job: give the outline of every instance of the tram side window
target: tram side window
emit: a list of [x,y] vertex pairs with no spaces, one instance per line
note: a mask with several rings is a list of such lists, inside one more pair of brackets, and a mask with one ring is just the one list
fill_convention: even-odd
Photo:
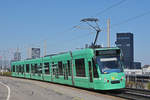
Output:
[[31,72],[34,73],[35,73],[33,64],[31,64]]
[[49,67],[49,63],[44,63],[45,74],[50,74]]
[[19,72],[21,72],[21,65],[19,65]]
[[59,75],[63,75],[63,66],[61,61],[57,63],[59,64],[58,65]]
[[18,74],[20,71],[20,66],[18,64]]
[[42,68],[43,64],[41,62],[40,65],[38,69],[39,73],[42,73]]
[[55,71],[54,66],[55,68],[54,62],[52,62],[52,74],[55,75]]
[[36,74],[38,72],[37,68],[37,64],[34,65],[35,71]]
[[24,64],[23,66],[23,73],[24,71]]
[[19,64],[17,67],[18,72],[19,74]]
[[22,65],[21,68],[21,72],[23,75],[24,71],[24,65]]
[[18,74],[19,70],[19,67],[17,65],[16,67],[16,71]]
[[26,73],[29,73],[29,64],[26,64]]
[[13,66],[12,69],[13,67],[13,72],[15,72],[15,65],[13,65]]
[[94,78],[98,78],[99,77],[98,74],[96,66],[94,62],[94,60],[92,60],[93,64],[93,68]]
[[67,61],[68,67],[68,75],[71,76],[71,70],[70,61],[69,60]]
[[77,59],[75,60],[76,70],[76,76],[81,77],[85,77],[86,76],[85,71],[85,66],[84,59]]
[[20,65],[20,68],[19,66],[20,69],[21,74],[22,72],[22,65]]

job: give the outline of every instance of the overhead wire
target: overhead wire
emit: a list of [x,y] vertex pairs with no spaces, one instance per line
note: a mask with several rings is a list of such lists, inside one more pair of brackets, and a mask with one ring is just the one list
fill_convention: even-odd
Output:
[[113,4],[99,12],[94,15],[97,16],[106,12],[106,11],[118,6],[126,1],[127,0],[122,0],[118,2],[114,4]]
[[[145,12],[141,14],[134,16],[123,21],[119,23],[111,25],[113,27],[111,28],[118,26],[129,22],[133,20],[135,20],[142,17],[147,15],[150,14],[150,11],[146,11],[148,12]],[[98,16],[106,12],[106,11],[118,6],[126,1],[127,0],[122,0],[112,5],[97,13],[96,14],[95,16]],[[86,37],[92,34],[87,33],[89,34],[81,34],[81,35],[76,37],[72,39],[69,39],[72,41],[85,38]],[[80,22],[80,23],[70,28],[69,28],[62,32],[60,33],[65,33],[69,31],[73,31],[71,30],[75,29],[80,26],[83,22]],[[68,42],[66,43],[70,43],[72,42]]]
[[[97,16],[105,12],[106,11],[111,9],[121,4],[127,0],[122,0],[118,2],[114,4],[113,4],[110,6],[97,13],[95,16]],[[80,23],[62,32],[61,31],[61,35],[62,33],[66,33],[68,31],[72,31],[72,30],[80,27],[80,26],[83,22],[80,21]],[[78,37],[80,36],[76,37],[79,39]],[[82,37],[83,36],[79,37],[82,38]],[[89,33],[89,35],[90,35],[90,34]],[[74,40],[74,39],[73,38],[73,40]]]
[[63,33],[68,32],[66,31],[71,31],[82,24],[82,22],[80,22],[80,23],[74,26],[69,28],[62,32]]
[[[99,16],[100,14],[104,13],[108,10],[109,10],[115,7],[120,5],[121,4],[127,0],[122,0],[118,2],[114,4],[113,4],[110,6],[97,13],[95,16]],[[73,31],[71,30],[75,29],[80,26],[83,22],[80,22],[80,23],[72,27],[65,30],[66,31],[61,32],[61,35],[63,33],[67,33],[69,31]],[[72,39],[70,40],[73,41],[79,39],[83,37],[87,37],[85,36],[89,35],[87,36],[92,35],[88,33],[88,34],[85,34]],[[66,42],[69,43],[71,42]],[[44,40],[45,40],[45,39],[44,38]]]
[[142,17],[147,15],[150,14],[150,9],[149,11],[139,14],[135,16],[129,18],[119,23],[111,25],[113,26],[113,27],[122,25],[123,24],[127,23],[133,20],[135,20]]
[[[118,6],[126,1],[127,0],[122,0],[118,2],[114,4],[113,4],[99,12],[94,15],[97,16],[106,12],[106,11]],[[80,26],[80,24],[79,24],[75,26]],[[85,37],[87,34],[84,34]],[[80,39],[78,37],[80,36],[78,36],[77,39]],[[82,37],[83,36],[80,37],[81,39]],[[89,23],[87,23],[88,24],[89,26]],[[77,27],[72,27],[75,28]],[[90,25],[90,26],[91,26],[92,25]],[[90,34],[89,33],[89,35],[90,35]]]

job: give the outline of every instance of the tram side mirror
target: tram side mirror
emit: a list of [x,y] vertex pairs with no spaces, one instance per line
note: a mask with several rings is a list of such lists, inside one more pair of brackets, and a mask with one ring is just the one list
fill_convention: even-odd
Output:
[[93,63],[97,64],[96,63],[96,57],[92,58]]

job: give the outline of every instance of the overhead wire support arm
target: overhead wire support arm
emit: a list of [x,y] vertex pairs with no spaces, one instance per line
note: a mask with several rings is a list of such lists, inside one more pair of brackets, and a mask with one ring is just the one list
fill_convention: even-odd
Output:
[[99,34],[100,31],[98,30],[96,34],[96,36],[93,44],[95,47]]
[[98,30],[100,30],[101,32],[101,30],[97,22],[95,22],[97,26]]
[[96,30],[97,30],[96,27],[93,26],[87,22],[86,22],[89,26]]

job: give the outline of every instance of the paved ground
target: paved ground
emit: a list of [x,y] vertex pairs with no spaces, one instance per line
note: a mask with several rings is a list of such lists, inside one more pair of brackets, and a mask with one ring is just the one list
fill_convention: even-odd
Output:
[[[3,77],[0,76],[0,82],[4,83],[5,85],[9,86],[10,90],[10,96],[9,100],[120,100],[122,99],[106,95],[85,90],[71,87],[61,85],[45,82],[36,81],[32,80],[21,79],[17,78]],[[0,100],[7,100],[8,92],[8,88],[0,83]]]
[[0,86],[0,100],[6,100],[7,98],[7,91],[8,91],[6,87],[4,87],[1,83]]

